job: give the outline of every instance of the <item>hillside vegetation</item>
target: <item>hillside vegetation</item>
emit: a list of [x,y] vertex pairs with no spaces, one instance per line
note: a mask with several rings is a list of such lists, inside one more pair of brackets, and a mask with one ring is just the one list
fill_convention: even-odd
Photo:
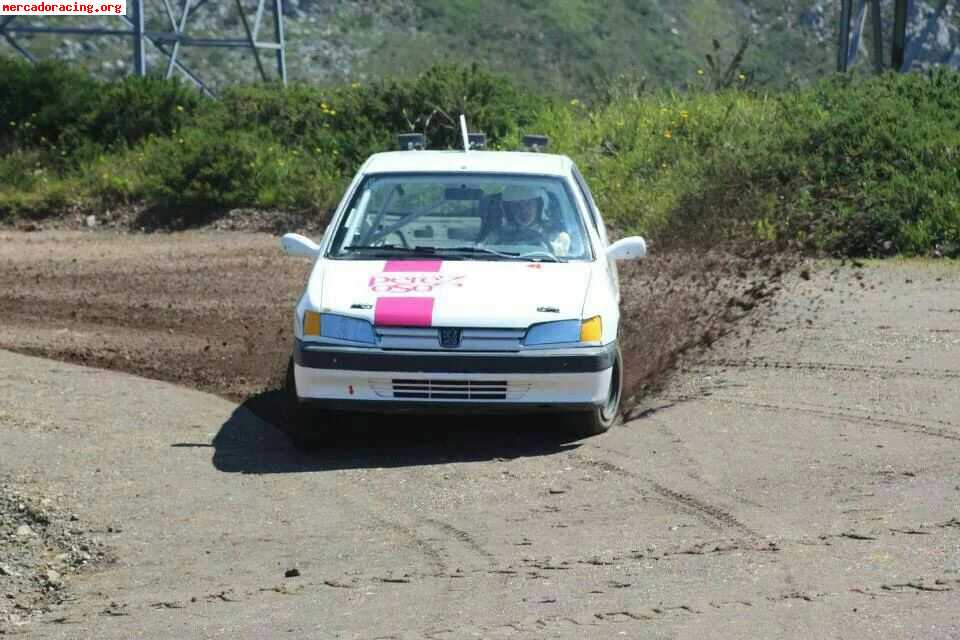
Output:
[[[291,81],[327,85],[387,77],[412,77],[439,63],[468,64],[481,60],[485,68],[511,76],[517,83],[533,91],[582,98],[590,95],[598,84],[625,75],[653,87],[686,86],[717,45],[730,54],[748,38],[750,43],[741,68],[754,86],[777,87],[804,86],[831,73],[835,67],[836,33],[840,3],[836,0],[628,0],[370,0],[284,0],[288,71]],[[122,37],[19,33],[18,41],[40,59],[59,59],[80,65],[102,78],[118,78],[131,72],[131,41]],[[908,20],[910,34],[926,33],[922,48],[910,47],[917,55],[915,68],[945,62],[960,44],[960,6],[949,2],[940,21],[927,31],[928,17],[940,0],[914,0]],[[177,57],[216,90],[258,78],[254,57],[242,50],[183,46]],[[196,2],[185,32],[192,37],[246,37],[235,2]],[[123,24],[118,17],[24,17],[14,23],[60,27],[93,26],[115,29]],[[171,27],[165,0],[144,0],[147,31],[169,31]],[[167,59],[152,45],[146,47],[148,73],[164,75]],[[857,71],[870,72],[870,27],[861,42]],[[892,33],[894,0],[880,0],[885,35]],[[273,26],[269,14],[261,24],[258,39],[273,40]],[[16,55],[11,45],[0,38],[0,55]],[[254,0],[241,0],[250,22],[253,18]],[[264,56],[267,73],[274,75],[272,55]],[[889,59],[890,42],[884,44]]]
[[349,84],[326,90],[308,86],[231,88],[219,101],[206,100],[179,83],[147,78],[106,83],[54,63],[30,68],[17,61],[0,58],[0,215],[7,221],[126,207],[144,211],[164,226],[199,225],[235,207],[302,211],[322,220],[336,203],[347,180],[369,153],[392,148],[396,131],[425,129],[434,148],[455,144],[454,117],[464,111],[475,129],[486,131],[494,148],[517,148],[523,132],[550,134],[552,150],[572,156],[590,180],[605,216],[622,231],[641,231],[663,241],[699,235],[717,239],[751,237],[775,240],[829,253],[863,256],[895,253],[960,255],[960,74],[945,71],[864,79],[831,78],[806,88],[777,92],[750,90],[739,77],[728,89],[676,92],[618,83],[597,91],[590,102],[548,97],[477,67],[438,66],[408,80]]
[[[575,97],[589,91],[598,78],[611,78],[623,73],[646,79],[653,87],[684,83],[701,65],[715,38],[725,50],[734,50],[747,35],[752,41],[746,72],[759,83],[781,86],[829,74],[834,64],[833,42],[834,2],[822,0],[751,0],[609,0],[601,3],[582,0],[341,0],[336,2],[285,0],[285,28],[290,79],[301,83],[330,84],[388,76],[411,77],[439,63],[469,64],[481,60],[487,68],[507,74],[533,90]],[[121,38],[26,34],[20,40],[37,58],[70,60],[106,78],[118,77],[130,71],[130,42]],[[216,89],[257,78],[253,56],[237,50],[182,47],[178,57]],[[193,12],[187,31],[192,37],[245,37],[234,2],[206,2]],[[170,26],[163,0],[145,0],[147,30],[168,31]],[[166,59],[151,46],[146,47],[150,72],[163,74]],[[77,26],[76,17],[44,18],[43,23],[62,27]],[[120,26],[116,17],[83,20],[109,29]],[[272,21],[264,20],[261,39],[272,38]],[[15,53],[0,39],[0,55]],[[17,22],[36,24],[41,20],[23,18]],[[244,0],[244,7],[253,8],[252,0]]]

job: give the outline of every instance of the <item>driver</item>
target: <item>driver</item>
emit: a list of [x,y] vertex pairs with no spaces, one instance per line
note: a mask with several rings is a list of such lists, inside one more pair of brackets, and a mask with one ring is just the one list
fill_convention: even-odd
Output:
[[496,237],[495,242],[505,244],[540,244],[549,249],[558,257],[567,256],[572,242],[570,236],[565,230],[546,230],[543,217],[544,202],[537,189],[527,185],[511,185],[503,191],[502,200],[506,220]]

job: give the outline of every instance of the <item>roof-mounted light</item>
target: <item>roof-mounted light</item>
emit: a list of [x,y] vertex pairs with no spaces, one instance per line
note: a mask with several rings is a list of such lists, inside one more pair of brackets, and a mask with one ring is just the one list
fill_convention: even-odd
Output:
[[397,135],[400,150],[408,151],[413,150],[422,150],[426,148],[426,138],[424,134],[420,133],[406,133]]
[[537,152],[545,151],[549,143],[549,137],[544,135],[525,135],[522,140],[522,144],[528,151]]

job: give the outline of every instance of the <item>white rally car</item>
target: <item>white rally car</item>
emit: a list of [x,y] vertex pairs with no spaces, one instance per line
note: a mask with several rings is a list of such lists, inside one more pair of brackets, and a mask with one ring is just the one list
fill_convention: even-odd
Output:
[[618,346],[619,292],[616,261],[644,257],[647,245],[642,237],[629,237],[609,245],[606,229],[585,181],[569,157],[532,152],[411,150],[374,154],[364,164],[348,188],[319,244],[298,234],[286,234],[280,243],[287,254],[314,258],[312,272],[294,313],[295,346],[286,382],[294,428],[301,435],[323,431],[341,410],[547,411],[565,414],[581,434],[606,432],[618,416],[623,366]]

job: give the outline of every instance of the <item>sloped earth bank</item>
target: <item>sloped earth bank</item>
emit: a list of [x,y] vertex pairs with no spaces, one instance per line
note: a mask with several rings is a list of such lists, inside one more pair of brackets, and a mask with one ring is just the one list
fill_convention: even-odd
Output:
[[[113,232],[48,231],[39,233],[0,232],[0,348],[78,363],[126,371],[242,400],[278,386],[292,346],[292,309],[306,279],[310,263],[281,256],[277,238],[266,234],[204,233],[129,235]],[[771,300],[790,258],[764,253],[742,256],[733,251],[677,249],[622,268],[623,314],[621,334],[626,370],[627,406],[639,390],[661,382],[682,352],[709,344],[734,327],[738,320]],[[262,400],[256,407],[269,411]]]
[[[579,441],[526,418],[436,418],[412,424],[383,419],[358,424],[327,449],[304,454],[244,406],[181,386],[0,351],[0,480],[6,481],[2,552],[35,582],[0,575],[2,630],[52,638],[271,637],[282,633],[323,638],[598,637],[957,637],[960,633],[960,421],[960,270],[947,264],[888,263],[863,269],[836,265],[769,280],[780,268],[760,261],[674,254],[638,266],[624,278],[625,296],[680,290],[686,307],[671,308],[662,294],[631,316],[626,343],[648,330],[663,347],[630,348],[635,384],[659,383],[678,349],[715,342],[679,361],[680,373],[645,399],[630,421],[601,437]],[[237,397],[264,398],[262,378],[289,349],[281,342],[306,265],[275,256],[275,238],[240,235],[136,236],[7,234],[0,244],[0,340],[7,347],[163,376]],[[61,574],[60,597],[34,605],[26,620],[11,602],[35,602],[57,545],[42,553],[16,551],[14,511],[28,495],[31,504],[77,518],[76,528],[102,546],[106,561]],[[726,325],[783,285],[771,313],[745,317],[747,330],[721,337]]]

